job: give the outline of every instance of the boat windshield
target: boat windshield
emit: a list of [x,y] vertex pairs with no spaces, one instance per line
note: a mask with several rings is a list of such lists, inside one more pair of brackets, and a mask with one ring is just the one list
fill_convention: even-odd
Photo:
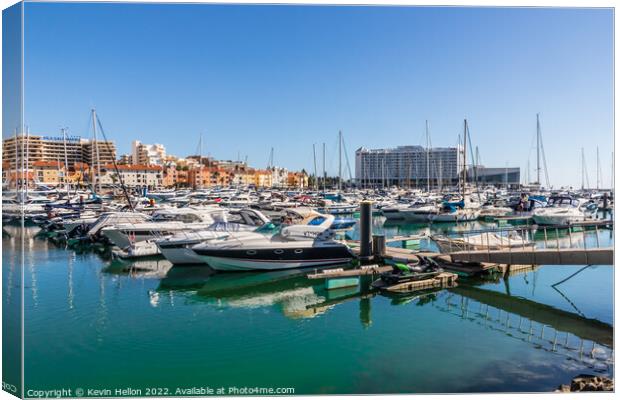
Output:
[[273,223],[272,222],[268,222],[254,230],[254,232],[266,234],[273,234],[279,232],[279,231],[281,227],[277,226]]
[[322,224],[325,220],[325,218],[321,216],[318,216],[309,221],[307,225],[313,226],[317,226]]
[[564,207],[562,208],[571,207],[578,207],[579,205],[579,201],[568,197],[560,197],[556,198],[550,198],[548,202],[548,206],[553,207]]
[[178,214],[172,213],[160,213],[160,214],[153,216],[152,220],[156,222],[171,221],[178,221],[182,222],[187,223],[201,222],[202,220],[198,215],[189,213]]

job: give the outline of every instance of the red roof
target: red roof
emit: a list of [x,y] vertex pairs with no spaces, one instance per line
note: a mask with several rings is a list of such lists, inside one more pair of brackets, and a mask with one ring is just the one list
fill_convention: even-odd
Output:
[[28,180],[34,180],[34,173],[29,171],[27,173],[23,173],[20,171],[14,172],[16,171],[13,171],[8,174],[9,179],[12,180],[16,180],[21,179],[24,177]]
[[57,161],[34,161],[33,164],[34,167],[52,167],[56,168],[61,167],[59,168],[64,168],[64,163]]
[[86,163],[80,162],[75,162],[74,165],[74,169],[77,170],[84,169],[88,169],[89,167],[90,166]]
[[[160,166],[154,165],[146,165],[124,164],[117,164],[118,171],[153,171],[151,172],[157,171],[161,171],[164,169]],[[104,168],[110,170],[114,170],[114,164],[102,164],[102,169]]]

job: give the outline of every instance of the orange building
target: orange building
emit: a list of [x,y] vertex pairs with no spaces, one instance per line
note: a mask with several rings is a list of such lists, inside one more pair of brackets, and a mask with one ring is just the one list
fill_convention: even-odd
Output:
[[288,175],[287,183],[289,187],[293,187],[302,189],[308,187],[308,175],[304,172],[289,172]]
[[273,176],[272,171],[268,170],[256,170],[255,173],[255,179],[254,184],[258,187],[272,187],[273,185]]
[[233,181],[234,176],[234,172],[222,168],[202,166],[201,168],[196,168],[189,170],[189,185],[198,188],[203,188],[217,186],[230,186]]
[[68,182],[73,183],[84,183],[89,181],[89,174],[90,172],[88,164],[81,162],[76,162],[67,172],[67,178]]
[[176,186],[179,179],[179,170],[178,172],[176,166],[169,166],[164,168],[162,183],[163,186],[168,188]]

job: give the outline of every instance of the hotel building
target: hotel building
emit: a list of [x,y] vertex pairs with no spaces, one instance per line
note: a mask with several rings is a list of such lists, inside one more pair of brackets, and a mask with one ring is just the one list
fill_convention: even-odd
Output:
[[395,148],[377,149],[358,148],[355,155],[355,175],[358,186],[363,187],[372,187],[396,185],[401,186],[426,186],[428,179],[432,187],[452,185],[458,182],[459,175],[462,171],[462,147],[436,148],[427,149],[421,146],[399,146]]
[[31,169],[34,162],[65,162],[65,153],[69,169],[73,167],[75,163],[83,162],[91,165],[97,156],[96,152],[98,148],[100,164],[111,163],[116,157],[116,148],[114,142],[97,141],[95,146],[93,140],[83,139],[77,136],[68,136],[66,140],[62,137],[58,137],[22,134],[15,136],[8,137],[3,140],[3,163],[7,162],[11,169],[22,168],[22,162],[27,162],[27,168]]

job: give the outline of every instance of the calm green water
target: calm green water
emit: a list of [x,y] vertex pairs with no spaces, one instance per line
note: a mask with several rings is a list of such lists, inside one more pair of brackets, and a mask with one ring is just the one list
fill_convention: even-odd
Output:
[[[551,391],[580,373],[612,374],[613,267],[591,266],[555,289],[551,285],[578,271],[581,266],[542,266],[536,270],[504,279],[461,280],[458,288],[405,297],[387,297],[356,288],[325,292],[322,284],[288,272],[263,274],[212,274],[201,268],[172,268],[165,260],[137,261],[129,273],[92,250],[78,253],[35,237],[36,227],[26,231],[25,290],[25,389],[85,388],[110,389],[133,387],[147,395],[146,388],[166,388],[171,396],[177,388],[206,387],[292,387],[296,394],[367,393],[400,393],[514,391]],[[5,227],[13,236],[3,238],[3,301],[18,295],[15,274],[19,231]],[[375,231],[391,235],[429,231],[425,226],[387,225],[379,218],[375,218]],[[433,232],[469,228],[465,226],[434,225]],[[600,243],[613,242],[609,231],[599,232]],[[586,241],[596,243],[595,232],[587,232]],[[468,227],[481,228],[479,222]]]

